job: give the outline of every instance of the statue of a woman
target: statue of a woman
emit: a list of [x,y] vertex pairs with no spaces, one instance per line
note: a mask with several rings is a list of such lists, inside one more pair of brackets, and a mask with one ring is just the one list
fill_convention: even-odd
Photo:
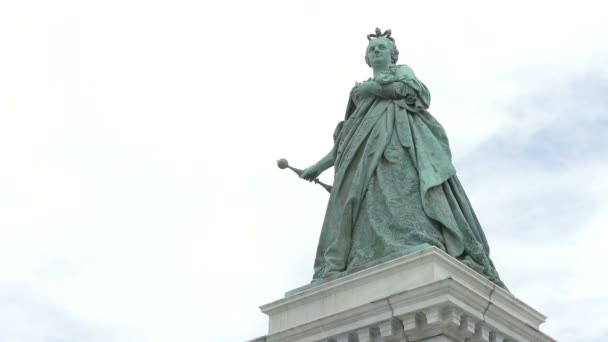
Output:
[[407,65],[396,65],[399,53],[389,30],[383,33],[377,28],[375,34],[369,35],[365,59],[373,71],[373,78],[356,85],[351,92],[345,119],[339,123],[334,134],[335,146],[325,157],[302,173],[301,178],[312,180],[333,165],[335,169],[335,176],[316,254],[313,281],[336,275],[365,263],[426,243],[440,248],[497,284],[505,288],[489,256],[489,248],[485,236],[453,167],[447,137],[442,127],[427,110],[430,103],[430,92]]

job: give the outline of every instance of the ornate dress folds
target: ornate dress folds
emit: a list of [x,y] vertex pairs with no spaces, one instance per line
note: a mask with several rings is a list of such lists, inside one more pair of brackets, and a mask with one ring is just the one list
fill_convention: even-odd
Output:
[[411,69],[405,65],[392,65],[387,72],[373,79],[382,86],[382,95],[358,98],[352,92],[344,121],[339,124],[334,135],[335,140],[334,157],[335,177],[318,245],[314,269],[313,281],[344,272],[363,264],[424,243],[438,247],[499,285],[504,287],[489,256],[489,248],[485,236],[453,167],[447,137],[442,127],[427,110],[430,104],[430,93],[424,84],[418,80]]

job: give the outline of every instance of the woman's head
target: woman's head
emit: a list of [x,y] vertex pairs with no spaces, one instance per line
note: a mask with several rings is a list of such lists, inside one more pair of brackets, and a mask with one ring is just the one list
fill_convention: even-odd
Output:
[[[373,67],[374,64],[379,63],[390,62],[390,64],[395,64],[398,60],[399,52],[393,40],[388,37],[382,36],[374,39],[370,39],[369,43],[367,47],[365,56],[365,60],[368,66]],[[387,58],[386,62],[381,60]],[[383,52],[386,51],[386,57]],[[390,61],[387,59],[390,58]]]

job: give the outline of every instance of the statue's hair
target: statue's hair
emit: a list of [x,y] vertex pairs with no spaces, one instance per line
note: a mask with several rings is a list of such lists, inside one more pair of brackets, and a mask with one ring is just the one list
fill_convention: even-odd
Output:
[[[386,40],[389,44],[391,56],[391,63],[395,65],[398,60],[399,52],[396,46],[394,38],[390,36],[392,34],[391,30],[387,30],[382,33],[380,29],[376,27],[375,33],[366,35],[371,44],[371,40],[381,39]],[[371,67],[370,61],[367,56],[367,49],[366,47],[365,60],[367,65]]]

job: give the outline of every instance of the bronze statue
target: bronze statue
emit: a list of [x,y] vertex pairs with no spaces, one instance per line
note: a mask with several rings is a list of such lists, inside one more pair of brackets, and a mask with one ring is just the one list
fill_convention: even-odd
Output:
[[452,165],[449,144],[443,128],[429,112],[430,94],[427,88],[416,76],[409,66],[397,63],[399,53],[390,30],[382,32],[377,28],[375,33],[367,36],[369,41],[365,55],[366,62],[373,69],[373,78],[357,84],[351,91],[344,121],[338,124],[334,134],[334,145],[330,152],[315,164],[300,172],[300,178],[314,180],[329,167],[334,166],[335,175],[316,254],[313,281],[341,274],[358,266],[425,243],[440,248],[497,284],[505,288],[490,258],[486,238]]

